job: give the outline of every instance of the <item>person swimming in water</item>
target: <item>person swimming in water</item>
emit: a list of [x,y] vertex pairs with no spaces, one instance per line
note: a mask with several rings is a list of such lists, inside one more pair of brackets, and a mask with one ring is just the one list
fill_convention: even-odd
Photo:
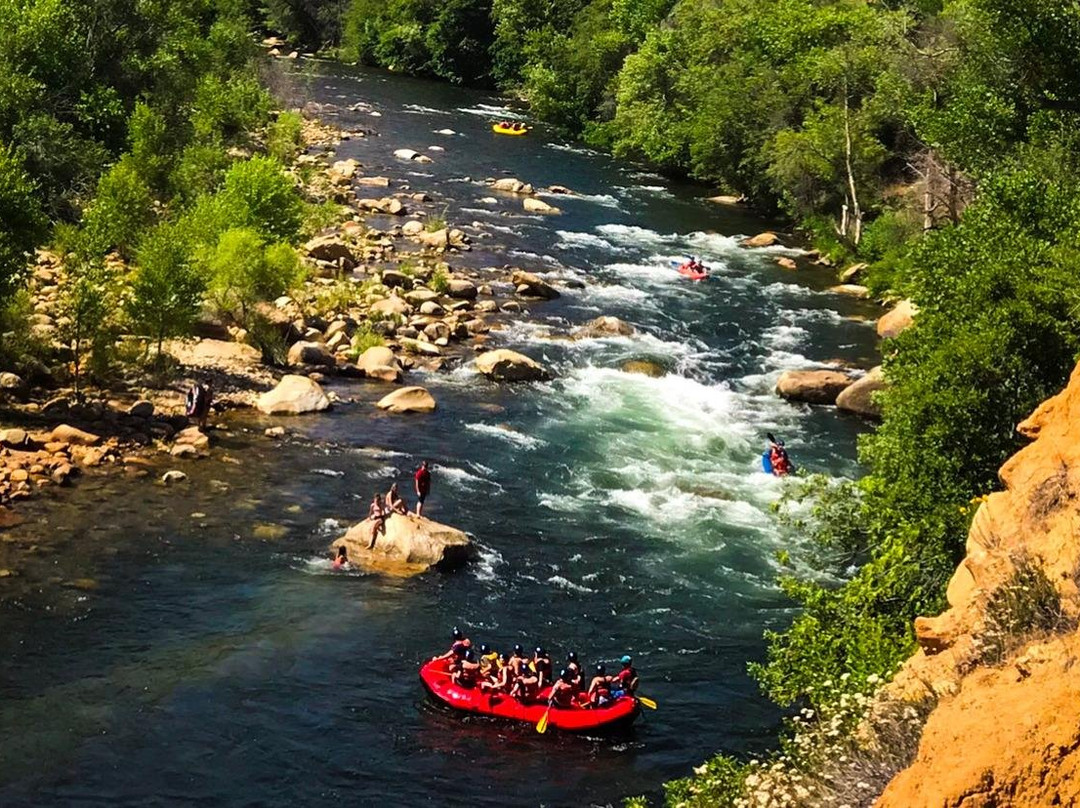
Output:
[[333,570],[339,570],[345,568],[349,563],[346,546],[343,544],[338,547],[338,552],[333,562]]

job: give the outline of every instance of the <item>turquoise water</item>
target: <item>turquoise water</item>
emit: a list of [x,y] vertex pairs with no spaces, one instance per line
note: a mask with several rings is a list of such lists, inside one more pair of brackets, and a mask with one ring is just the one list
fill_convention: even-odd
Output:
[[[304,91],[344,125],[372,127],[379,134],[341,144],[337,156],[360,159],[364,173],[398,178],[435,198],[430,208],[470,231],[477,249],[451,261],[476,267],[511,264],[585,283],[492,334],[492,344],[520,349],[556,370],[552,383],[507,388],[488,383],[467,367],[413,375],[440,403],[431,416],[385,416],[370,405],[385,389],[345,380],[331,386],[354,401],[324,416],[289,421],[294,437],[274,444],[259,435],[269,421],[238,416],[219,437],[215,455],[235,462],[190,464],[188,484],[168,490],[149,481],[94,478],[25,510],[31,521],[5,536],[58,548],[33,556],[0,597],[0,804],[22,805],[608,805],[636,793],[653,793],[716,750],[740,753],[766,746],[780,718],[745,673],[745,663],[763,655],[762,630],[790,620],[790,606],[777,590],[775,553],[792,540],[777,533],[769,507],[782,485],[759,471],[765,430],[785,436],[797,463],[832,474],[855,474],[854,441],[862,425],[833,411],[788,405],[771,392],[780,371],[835,358],[866,362],[874,351],[873,330],[850,316],[866,312],[857,304],[826,293],[827,273],[779,270],[775,252],[739,249],[736,239],[768,224],[703,202],[708,190],[667,180],[642,168],[548,139],[541,128],[525,138],[498,138],[489,121],[508,114],[498,99],[435,84],[326,66]],[[574,649],[589,663],[634,653],[645,693],[660,703],[627,734],[612,738],[565,738],[447,713],[426,701],[415,672],[421,659],[445,645],[453,624],[499,646],[541,643],[558,655]],[[329,572],[324,548],[346,525],[363,517],[372,492],[407,478],[421,457],[436,464],[429,515],[470,531],[482,547],[481,560],[465,570],[402,581]],[[490,203],[483,179],[505,173],[539,185],[563,183],[581,195],[558,201],[560,217],[529,217],[507,196]],[[632,337],[569,341],[566,334],[598,314],[617,315],[636,326]],[[696,253],[715,268],[712,279],[696,285],[679,279],[670,262]],[[626,359],[657,360],[672,372],[658,379],[620,371]],[[392,156],[402,146],[431,154],[431,165],[404,164]],[[95,589],[50,583],[92,577]]]

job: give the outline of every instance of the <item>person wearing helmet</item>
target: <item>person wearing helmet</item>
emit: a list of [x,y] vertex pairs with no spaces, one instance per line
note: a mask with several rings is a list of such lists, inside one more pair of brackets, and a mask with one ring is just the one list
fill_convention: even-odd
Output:
[[523,647],[519,644],[516,644],[509,659],[509,665],[511,669],[511,675],[514,680],[521,675],[524,669],[528,667],[528,662],[524,655]]
[[511,697],[514,697],[523,703],[529,703],[535,700],[539,690],[538,683],[538,677],[535,671],[527,664],[523,664],[521,673],[516,678],[510,692]]
[[445,653],[441,655],[433,657],[431,661],[446,660],[452,660],[459,650],[462,654],[471,647],[471,642],[457,626],[452,631],[452,644],[449,650]]
[[564,709],[572,708],[577,690],[572,681],[572,674],[566,669],[562,669],[552,685],[549,698],[549,706]]
[[490,649],[489,645],[485,643],[480,645],[480,655],[479,659],[480,671],[480,676],[486,678],[491,676],[497,672],[497,665],[499,657],[498,653]]
[[632,658],[628,655],[624,655],[620,661],[622,668],[612,679],[612,684],[613,696],[616,698],[623,695],[634,695],[638,685],[638,675],[632,664]]
[[476,683],[479,670],[479,664],[474,653],[471,649],[467,649],[461,654],[455,657],[458,661],[457,669],[451,673],[451,679],[453,683],[463,687],[473,687]]
[[588,691],[589,706],[595,708],[605,707],[612,701],[611,688],[612,677],[606,674],[605,667],[601,664],[597,664]]
[[574,687],[576,692],[582,691],[583,685],[583,672],[577,658],[577,653],[572,651],[567,654],[566,669],[571,674],[571,683]]
[[538,689],[542,689],[551,683],[552,677],[553,666],[550,658],[542,647],[537,647],[531,665],[538,678]]
[[481,691],[491,693],[501,692],[504,693],[510,690],[512,683],[512,669],[509,656],[504,653],[499,657],[498,669],[496,673],[488,680],[480,682]]

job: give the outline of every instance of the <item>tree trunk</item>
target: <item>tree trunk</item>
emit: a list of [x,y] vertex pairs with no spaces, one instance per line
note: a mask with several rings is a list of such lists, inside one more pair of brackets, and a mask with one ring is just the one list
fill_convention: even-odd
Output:
[[852,208],[853,230],[852,242],[857,246],[861,238],[862,214],[858,199],[853,167],[853,160],[852,156],[853,148],[850,121],[850,115],[847,82],[845,78],[843,103],[844,117],[845,149],[845,165],[847,174],[848,190]]

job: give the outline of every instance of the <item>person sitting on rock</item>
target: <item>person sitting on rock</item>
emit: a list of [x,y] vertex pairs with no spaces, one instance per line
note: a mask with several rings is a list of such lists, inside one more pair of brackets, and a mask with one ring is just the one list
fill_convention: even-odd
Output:
[[398,489],[398,485],[395,481],[391,486],[385,500],[385,508],[390,514],[395,513],[405,515],[408,513],[408,508]]
[[372,521],[371,536],[368,549],[373,549],[375,545],[377,537],[380,532],[385,536],[386,530],[385,524],[390,513],[384,509],[382,498],[377,492],[373,497],[371,505],[369,509],[368,519]]
[[588,693],[589,705],[594,708],[606,707],[612,700],[611,691],[611,685],[612,677],[606,674],[605,667],[601,664],[597,664],[595,670],[595,674],[590,683]]
[[347,547],[343,544],[338,547],[338,552],[333,564],[333,569],[338,570],[342,569],[349,564],[347,553]]
[[489,679],[480,681],[480,687],[482,691],[494,693],[497,692],[509,692],[512,682],[511,676],[512,672],[509,655],[502,653],[499,658],[496,672]]
[[454,627],[452,631],[452,644],[450,648],[446,653],[432,658],[433,661],[448,659],[453,659],[458,653],[462,654],[471,648],[471,642],[458,627]]

